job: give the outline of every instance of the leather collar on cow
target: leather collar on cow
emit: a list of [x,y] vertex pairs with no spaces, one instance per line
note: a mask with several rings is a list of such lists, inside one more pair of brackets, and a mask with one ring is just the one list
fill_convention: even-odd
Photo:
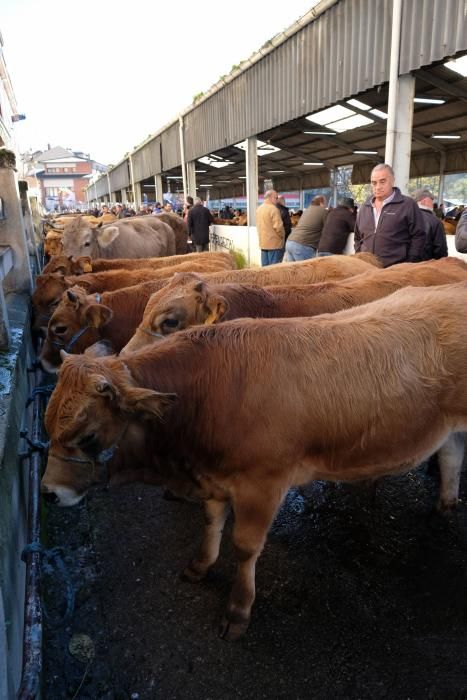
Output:
[[[129,423],[127,423],[114,442],[111,446],[100,451],[95,459],[66,456],[50,452],[49,451],[49,456],[51,456],[62,461],[83,464],[90,464],[94,470],[95,464],[100,465],[107,466],[107,462],[110,461],[119,447],[120,443],[124,436],[129,426]],[[108,475],[106,480],[108,481]]]

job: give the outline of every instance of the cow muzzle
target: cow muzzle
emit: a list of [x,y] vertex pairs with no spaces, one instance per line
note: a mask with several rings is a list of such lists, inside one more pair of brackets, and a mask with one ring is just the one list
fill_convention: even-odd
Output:
[[85,495],[84,493],[80,494],[68,487],[56,485],[55,486],[49,485],[49,486],[43,483],[41,487],[41,492],[45,501],[50,504],[57,505],[61,507],[69,507],[75,505],[81,501]]

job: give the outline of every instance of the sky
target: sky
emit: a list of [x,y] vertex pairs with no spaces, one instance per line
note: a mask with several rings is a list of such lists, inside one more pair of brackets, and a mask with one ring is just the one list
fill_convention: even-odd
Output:
[[265,42],[290,25],[317,4],[317,0],[295,0],[269,5],[248,0],[205,0],[200,4],[184,0],[162,3],[152,0],[82,0],[78,3],[64,3],[57,0],[0,0],[0,29],[4,43],[3,51],[20,112],[26,114],[26,120],[15,124],[15,133],[21,150],[45,150],[49,144],[89,153],[93,159],[105,164],[116,163],[129,151],[177,117],[178,113],[191,104],[195,94],[206,91],[234,66],[260,48]]

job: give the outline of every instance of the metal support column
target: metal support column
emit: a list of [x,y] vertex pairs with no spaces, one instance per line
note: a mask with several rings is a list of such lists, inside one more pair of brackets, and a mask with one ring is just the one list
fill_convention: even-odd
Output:
[[251,265],[250,239],[253,234],[251,227],[256,227],[256,211],[258,204],[258,167],[257,140],[256,136],[247,138],[246,159],[246,181],[247,203],[247,222],[249,230],[248,239],[248,265]]
[[195,161],[190,161],[186,163],[187,194],[194,198],[196,197],[196,177],[195,168],[196,166]]
[[187,179],[185,158],[184,135],[184,127],[183,118],[180,114],[179,119],[179,128],[180,150],[181,165],[183,185],[184,199],[186,200],[187,195],[189,194],[188,190]]
[[163,204],[163,192],[162,175],[157,173],[154,177],[155,181],[155,198],[162,206]]
[[444,200],[445,178],[446,157],[446,153],[440,153],[440,167],[439,180],[438,203],[440,207]]
[[109,205],[111,204],[112,200],[112,195],[110,181],[109,173],[108,172],[106,173],[107,179],[108,193],[109,201]]
[[139,206],[140,202],[141,201],[137,201],[137,193],[135,187],[134,173],[133,168],[133,164],[131,154],[129,154],[129,167],[131,184],[131,188],[133,199],[133,206],[136,211]]
[[393,0],[392,29],[389,74],[388,105],[388,111],[385,154],[385,162],[392,166],[394,161],[395,137],[397,113],[397,99],[399,68],[400,40],[401,34],[402,0]]
[[403,194],[408,194],[408,183],[410,175],[410,167],[412,140],[413,109],[415,90],[415,77],[408,74],[399,77],[398,82],[398,94],[396,107],[397,111],[396,126],[392,164],[395,175],[395,183],[401,190]]

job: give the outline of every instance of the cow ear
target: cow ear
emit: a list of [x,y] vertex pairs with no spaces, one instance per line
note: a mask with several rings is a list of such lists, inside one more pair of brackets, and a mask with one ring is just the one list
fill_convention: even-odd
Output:
[[[88,280],[83,280],[79,279],[77,280],[73,280],[73,283],[82,288],[87,292],[85,293],[90,293],[89,289],[90,290],[92,286],[92,283]],[[65,276],[65,280],[67,281],[67,279]]]
[[209,325],[214,324],[220,322],[227,312],[229,307],[227,300],[223,297],[219,295],[212,295],[206,299],[205,305],[209,309],[209,313],[204,322],[205,325]]
[[113,315],[112,310],[108,307],[101,304],[90,304],[86,310],[85,315],[86,320],[89,325],[94,328],[99,328],[107,324],[111,319]]
[[[92,272],[92,266],[91,257],[89,256],[80,256],[76,261],[79,271],[80,269],[83,273],[87,273]],[[79,272],[76,274],[80,274]]]
[[168,408],[174,404],[178,396],[173,393],[163,393],[147,389],[139,388],[129,388],[126,392],[125,399],[126,408],[133,412],[140,412],[150,417],[155,417],[159,419],[163,418],[164,414]]
[[80,304],[80,300],[78,295],[71,289],[68,289],[66,292],[67,297],[69,301],[75,305],[75,309],[78,309]]
[[101,396],[109,399],[114,400],[118,398],[119,394],[115,386],[105,377],[101,375],[95,375],[91,377],[92,386],[96,393]]
[[[63,276],[67,274],[69,272],[68,267],[66,263],[62,263],[58,265],[55,268],[54,272]],[[36,278],[36,284],[39,279],[39,277]]]
[[110,245],[119,235],[120,231],[117,226],[109,226],[97,233],[97,238],[99,245],[104,248]]

